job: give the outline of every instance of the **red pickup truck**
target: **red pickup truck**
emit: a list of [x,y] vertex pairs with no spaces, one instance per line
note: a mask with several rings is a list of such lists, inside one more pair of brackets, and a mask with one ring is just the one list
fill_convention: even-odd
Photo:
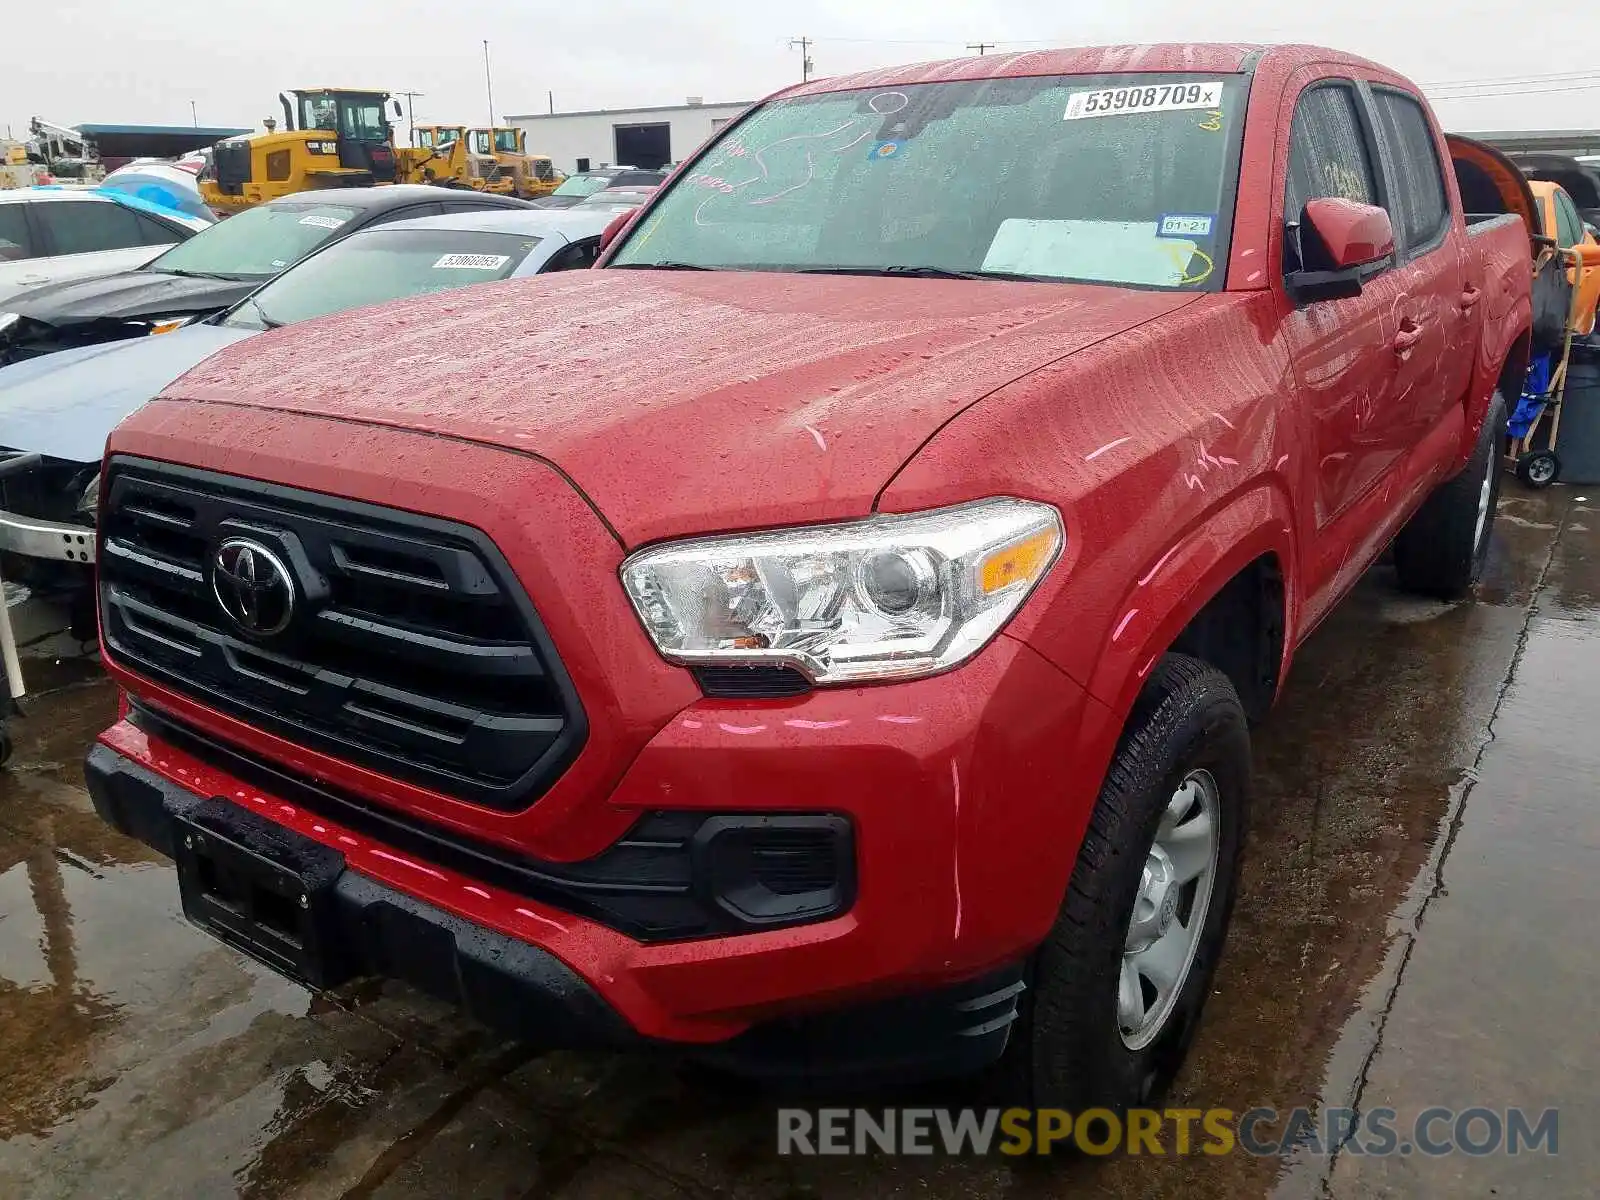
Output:
[[207,361],[112,434],[101,493],[98,577],[103,653],[127,706],[87,758],[89,786],[105,820],[175,858],[185,913],[224,941],[317,988],[359,973],[408,979],[511,1033],[551,1045],[664,1045],[741,1071],[846,1076],[999,1068],[1019,1099],[1069,1107],[1149,1101],[1181,1062],[1224,940],[1251,791],[1249,724],[1271,708],[1297,646],[1389,544],[1404,587],[1455,597],[1481,570],[1501,476],[1496,442],[1530,350],[1530,202],[1519,175],[1489,151],[1455,156],[1414,86],[1381,66],[1323,49],[1224,45],[1066,50],[980,58],[811,82],[756,105],[703,148],[609,244],[598,270],[443,294],[277,330]]

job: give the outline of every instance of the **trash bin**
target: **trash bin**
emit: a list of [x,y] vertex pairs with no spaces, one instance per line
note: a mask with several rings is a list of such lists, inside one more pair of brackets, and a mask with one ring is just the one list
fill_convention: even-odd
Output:
[[1571,350],[1556,451],[1560,461],[1559,482],[1573,484],[1600,485],[1600,340],[1592,337],[1574,341]]

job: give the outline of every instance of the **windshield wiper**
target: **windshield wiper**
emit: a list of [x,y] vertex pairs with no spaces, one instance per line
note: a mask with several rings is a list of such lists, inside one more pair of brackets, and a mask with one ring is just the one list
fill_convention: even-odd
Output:
[[725,268],[706,266],[698,264],[670,261],[658,262],[635,262],[614,264],[613,269],[641,269],[706,271],[726,269]]
[[223,274],[211,272],[200,272],[182,269],[166,268],[151,268],[158,273],[163,273],[179,277],[209,279],[228,279],[232,277]]
[[888,265],[880,267],[861,267],[845,266],[800,268],[799,273],[874,276],[902,276],[947,279],[982,280],[1047,281],[1052,277],[1008,272],[978,270],[974,271],[950,269],[932,266],[906,265]]
[[245,301],[255,312],[264,330],[269,330],[282,327],[285,323],[269,316],[259,302],[254,296],[247,296]]

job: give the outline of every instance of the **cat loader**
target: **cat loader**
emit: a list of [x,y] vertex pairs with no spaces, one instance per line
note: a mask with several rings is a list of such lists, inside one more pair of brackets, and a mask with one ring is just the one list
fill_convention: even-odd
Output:
[[384,91],[331,88],[293,90],[279,94],[284,116],[283,129],[268,119],[266,132],[223,140],[214,147],[212,165],[198,180],[204,202],[220,215],[229,215],[304,190],[417,182],[469,187],[470,172],[464,140],[431,147],[395,147],[389,120],[390,105],[397,119],[401,114],[400,104]]

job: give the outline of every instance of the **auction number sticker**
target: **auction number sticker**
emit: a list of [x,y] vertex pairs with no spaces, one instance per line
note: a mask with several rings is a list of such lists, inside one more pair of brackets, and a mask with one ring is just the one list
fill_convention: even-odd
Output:
[[500,269],[509,260],[509,256],[500,255],[459,253],[443,254],[433,265],[433,269],[463,269],[492,271]]
[[342,219],[320,214],[311,214],[300,218],[298,223],[302,225],[318,227],[332,230],[340,227],[346,222]]
[[1223,81],[1133,86],[1070,93],[1064,116],[1066,120],[1191,109],[1216,108],[1221,104]]

